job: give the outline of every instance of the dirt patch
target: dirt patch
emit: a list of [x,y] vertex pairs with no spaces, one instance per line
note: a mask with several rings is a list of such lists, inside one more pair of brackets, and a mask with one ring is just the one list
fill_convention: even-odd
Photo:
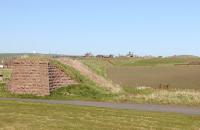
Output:
[[162,88],[166,86],[166,88],[177,88],[196,89],[200,89],[200,79],[199,81],[200,74],[200,66],[191,66],[193,65],[187,66],[176,66],[170,65],[172,66],[156,66],[152,67],[148,66],[128,67],[119,67],[109,68],[108,71],[108,77],[114,81],[115,82],[120,84],[124,86],[138,87],[139,86],[149,86],[158,88],[160,87]]

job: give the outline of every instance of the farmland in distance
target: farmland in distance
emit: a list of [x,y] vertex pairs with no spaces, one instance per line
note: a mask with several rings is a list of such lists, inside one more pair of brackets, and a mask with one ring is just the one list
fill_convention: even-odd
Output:
[[161,85],[168,85],[170,89],[171,88],[195,89],[200,89],[200,79],[199,81],[200,73],[200,66],[198,65],[170,65],[160,65],[156,66],[140,66],[120,67],[112,67],[108,68],[107,72],[108,74],[108,78],[109,78],[115,82],[120,84],[123,86],[134,87],[138,87],[145,86],[157,88]]

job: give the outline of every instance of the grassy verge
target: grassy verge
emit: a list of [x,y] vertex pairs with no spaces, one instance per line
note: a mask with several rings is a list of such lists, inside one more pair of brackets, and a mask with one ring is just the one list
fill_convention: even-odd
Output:
[[46,96],[45,98],[56,99],[72,99],[87,100],[104,101],[108,101],[112,99],[112,98],[117,95],[113,95],[113,94],[101,91],[93,87],[91,87],[86,84],[80,84],[76,85],[73,85],[65,87],[63,87],[52,92],[50,96]]
[[71,85],[66,87],[64,86],[61,88],[54,91],[48,96],[36,96],[28,94],[14,94],[9,92],[6,88],[6,84],[4,83],[0,83],[0,97],[4,97],[25,98],[44,99],[71,99],[88,100],[103,101],[107,101],[112,99],[115,95],[112,94],[98,88],[94,86],[89,86],[91,85],[86,83],[82,83],[75,85]]
[[90,107],[83,107],[64,105],[56,105],[33,103],[26,103],[10,101],[0,101],[0,128],[6,130],[14,129],[27,130],[36,130],[40,129],[57,130],[64,130],[68,129],[73,130],[91,130],[89,129],[98,130],[132,130],[130,129],[139,130],[173,130],[171,129],[180,130],[200,130],[200,117],[196,116],[187,116],[179,114],[169,113],[145,112],[136,111],[130,110],[117,110],[100,108]]
[[143,103],[147,103],[166,104],[170,104],[185,105],[196,106],[200,106],[200,91],[196,90],[188,89],[164,89],[148,88],[143,87],[139,88],[135,88],[125,87],[126,94],[118,96],[119,97],[114,97],[114,100],[124,102],[130,102]]
[[79,100],[101,101],[116,102],[138,103],[145,103],[166,104],[174,104],[179,105],[196,106],[200,106],[200,91],[194,90],[171,89],[164,89],[144,88],[139,88],[141,89],[135,88],[125,87],[125,92],[117,95],[110,94],[108,93],[104,93],[95,89],[92,88],[94,87],[87,86],[83,84],[81,85],[74,85],[58,89],[51,93],[51,95],[42,97],[30,95],[18,95],[9,93],[5,88],[4,85],[0,84],[0,97],[8,97],[25,98],[46,99],[55,99],[59,100],[59,99],[63,100],[67,99],[74,100],[74,99]]

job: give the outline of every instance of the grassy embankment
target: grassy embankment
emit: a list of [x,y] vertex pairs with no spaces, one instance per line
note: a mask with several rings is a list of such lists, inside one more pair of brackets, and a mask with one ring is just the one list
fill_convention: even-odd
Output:
[[[10,94],[10,93],[6,91],[5,87],[2,83],[0,86],[0,97],[9,97],[32,98],[37,98],[60,99],[71,99],[92,100],[105,101],[126,102],[147,103],[170,104],[193,105],[195,105],[200,106],[200,92],[198,91],[193,90],[189,89],[164,89],[148,88],[144,88],[138,87],[140,88],[128,87],[124,87],[125,92],[118,95],[114,95],[104,90],[99,87],[92,81],[83,76],[77,71],[75,70],[71,67],[64,65],[54,61],[54,63],[62,69],[68,74],[75,79],[81,83],[79,84],[61,88],[53,92],[52,92],[50,96],[41,97],[37,97],[30,95],[18,95]],[[137,62],[141,62],[144,63],[143,58],[142,60],[126,58],[124,59],[99,59],[93,58],[91,59],[81,59],[83,60],[89,64],[92,64],[93,68],[94,72],[101,72],[102,72],[103,75],[106,71],[107,67],[118,66],[116,65],[125,66],[130,66],[134,64],[136,65],[140,64]],[[176,60],[171,60],[167,59],[167,61],[161,61],[166,59],[159,60],[161,59],[157,59],[155,63],[151,63],[151,65],[162,64],[159,62],[171,64],[177,63]],[[187,62],[181,58],[182,62],[178,60],[178,64],[179,63]],[[144,59],[147,60],[148,62],[145,61],[148,65],[150,59]],[[95,71],[94,68],[100,68]]]
[[[100,100],[102,101],[107,100],[113,97],[114,95],[95,84],[96,83],[90,80],[86,77],[82,76],[78,71],[71,67],[66,65],[64,65],[57,61],[53,60],[51,63],[55,65],[65,72],[68,75],[77,81],[78,81],[79,84],[75,85],[69,85],[71,86],[61,88],[53,92],[52,92],[50,96],[39,97],[31,95],[25,95],[27,94],[21,95],[19,95],[13,94],[7,91],[5,86],[6,82],[0,83],[0,97],[9,97],[28,98],[37,98],[56,99],[73,99],[92,100]],[[2,70],[2,73],[6,74],[9,78],[10,76],[10,70],[8,73],[8,70]]]
[[170,113],[146,112],[142,111],[126,110],[118,110],[102,108],[88,107],[84,107],[65,105],[55,105],[35,103],[28,103],[9,101],[0,101],[0,129],[9,130],[13,129],[28,130],[28,129],[35,130],[42,129],[55,130],[63,130],[67,129],[74,130],[87,130],[91,129],[100,130],[128,130],[132,129],[137,130],[173,130],[171,129],[180,130],[200,130],[200,116],[193,116]]
[[63,64],[55,60],[51,62],[58,67],[62,70],[64,70],[64,72],[74,79],[80,83],[77,85],[73,85],[59,89],[58,90],[51,93],[51,97],[62,97],[64,98],[68,96],[76,98],[88,99],[86,98],[100,100],[105,100],[108,98],[112,98],[110,97],[115,96],[109,92],[105,90],[99,86],[94,82],[92,81],[80,74],[80,72],[69,66]]

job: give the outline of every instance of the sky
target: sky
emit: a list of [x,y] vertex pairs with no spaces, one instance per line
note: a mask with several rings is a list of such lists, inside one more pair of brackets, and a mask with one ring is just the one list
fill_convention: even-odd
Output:
[[16,53],[29,52],[65,54],[77,55],[81,55],[87,52],[90,52],[94,54],[125,54],[130,51],[140,55],[153,55],[157,56],[161,55],[165,56],[174,55],[200,55],[200,0],[0,0],[0,53]]

